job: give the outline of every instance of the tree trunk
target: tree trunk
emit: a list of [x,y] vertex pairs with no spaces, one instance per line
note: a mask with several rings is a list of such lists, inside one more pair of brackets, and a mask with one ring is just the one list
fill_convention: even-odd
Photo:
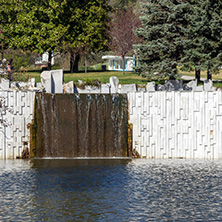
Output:
[[199,68],[195,68],[195,79],[197,79],[198,84],[200,81],[200,69]]
[[207,78],[208,80],[212,80],[212,75],[211,75],[209,70],[207,70]]
[[1,49],[2,47],[1,54],[1,60],[5,59],[4,58],[4,49],[3,44],[2,42],[2,46]]
[[74,52],[71,51],[70,54],[70,73],[73,73],[74,71],[74,59],[75,55]]
[[122,56],[123,69],[123,75],[125,75],[125,56]]
[[87,74],[87,56],[85,56],[85,74]]
[[77,53],[71,52],[70,57],[70,73],[77,73],[78,71],[78,62],[79,64],[80,57],[79,53]]
[[51,70],[52,64],[51,66],[52,55],[52,51],[48,51],[48,65],[47,69],[50,70]]

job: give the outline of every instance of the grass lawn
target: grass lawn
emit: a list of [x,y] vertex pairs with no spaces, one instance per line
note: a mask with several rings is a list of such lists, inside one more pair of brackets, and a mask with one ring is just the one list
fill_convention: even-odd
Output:
[[[67,82],[72,81],[76,83],[79,81],[77,80],[82,80],[84,81],[97,79],[103,83],[108,83],[111,76],[116,76],[119,80],[120,84],[133,84],[131,83],[140,84],[144,84],[144,86],[147,82],[147,78],[143,78],[132,72],[125,72],[125,75],[122,74],[124,73],[117,71],[88,71],[86,75],[84,72],[74,73],[70,73],[66,71],[64,71],[64,82],[67,83]],[[36,80],[36,82],[40,82],[40,77],[41,71],[30,71],[19,74],[16,74],[17,76],[21,75],[21,79],[22,77],[27,78],[25,77],[29,76],[29,78],[35,78]]]
[[[78,83],[78,79],[79,80],[85,81],[98,79],[100,82],[104,83],[108,83],[111,76],[116,76],[119,80],[120,84],[133,84],[133,83],[137,84],[146,85],[146,84],[148,80],[139,76],[133,72],[125,72],[125,76],[121,71],[88,71],[86,75],[83,71],[82,71],[78,73],[69,73],[68,71],[64,71],[64,82],[66,83],[70,81],[73,81],[74,83]],[[24,80],[28,78],[35,78],[36,82],[40,82],[40,75],[42,71],[38,70],[34,71],[30,71],[16,74],[21,81],[24,79]],[[212,75],[213,80],[222,80],[222,70],[220,73],[216,75]],[[181,76],[182,75],[191,76],[195,76],[195,72],[184,72],[180,71]],[[207,78],[207,74],[206,71],[201,71],[201,77],[206,78]],[[217,87],[222,87],[222,83],[215,83],[213,84]],[[162,84],[165,81],[161,81]]]

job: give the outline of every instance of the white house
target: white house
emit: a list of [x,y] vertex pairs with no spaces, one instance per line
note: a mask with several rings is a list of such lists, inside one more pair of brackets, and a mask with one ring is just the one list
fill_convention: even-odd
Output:
[[[110,61],[109,62],[108,70],[123,71],[123,64],[122,57],[118,56],[106,55],[102,57],[102,59],[106,59]],[[133,71],[133,67],[136,65],[136,61],[134,57],[125,57],[125,71]]]
[[[49,58],[48,52],[46,52],[42,54],[42,56],[35,59],[35,65],[47,65],[48,63],[48,56]],[[54,56],[52,52],[51,66],[52,65],[54,65]]]

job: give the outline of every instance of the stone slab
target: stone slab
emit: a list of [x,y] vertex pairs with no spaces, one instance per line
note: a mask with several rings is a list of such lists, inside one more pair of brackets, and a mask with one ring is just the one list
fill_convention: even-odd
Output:
[[119,79],[117,77],[114,76],[110,77],[110,81],[109,79],[111,88],[111,93],[118,93],[118,91]]
[[40,76],[41,78],[41,84],[43,88],[44,88],[46,93],[52,93],[52,78],[51,71],[43,71]]
[[5,90],[9,90],[10,83],[8,79],[1,78],[0,87],[0,89]]
[[204,80],[204,91],[213,91],[213,84],[212,80],[208,79],[210,80]]
[[148,82],[146,86],[146,91],[156,91],[156,83],[154,82]]
[[183,81],[181,80],[165,80],[165,84],[164,84],[165,86],[165,90],[168,91],[182,91],[183,89]]
[[111,86],[108,82],[108,84],[101,84],[101,94],[109,94],[111,91]]
[[41,74],[41,81],[42,85],[47,93],[63,93],[63,70],[61,69],[59,70],[43,71]]
[[66,93],[74,93],[74,85],[73,81],[71,81],[63,85],[63,92]]
[[63,93],[63,70],[61,69],[59,70],[53,70],[51,71],[52,79],[52,93]]
[[120,93],[125,93],[132,92],[136,92],[137,90],[136,84],[121,84],[120,86],[119,84],[118,91]]

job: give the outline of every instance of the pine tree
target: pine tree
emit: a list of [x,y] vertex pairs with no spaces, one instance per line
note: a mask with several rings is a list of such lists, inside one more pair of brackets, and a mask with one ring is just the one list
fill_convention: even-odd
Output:
[[[202,0],[200,1],[196,1],[193,5],[194,12],[192,15],[192,21],[189,26],[188,37],[190,39],[189,44],[185,53],[187,55],[183,58],[183,62],[186,62],[190,66],[195,66],[196,74],[200,73],[200,69],[206,69],[208,74],[208,79],[211,79],[211,73],[218,73],[222,64],[222,2],[219,0]],[[197,75],[196,76],[199,81],[200,75],[201,74]]]
[[137,35],[143,38],[143,43],[135,46],[138,56],[139,65],[136,69],[137,73],[143,76],[147,76],[149,78],[153,78],[158,72],[158,77],[168,77],[173,80],[179,76],[177,66],[179,62],[180,62],[184,55],[184,51],[186,48],[188,43],[187,34],[187,28],[189,25],[192,13],[192,9],[188,1],[172,0],[147,0],[143,3],[141,3],[141,10],[142,16],[140,17],[143,27],[137,30]]

